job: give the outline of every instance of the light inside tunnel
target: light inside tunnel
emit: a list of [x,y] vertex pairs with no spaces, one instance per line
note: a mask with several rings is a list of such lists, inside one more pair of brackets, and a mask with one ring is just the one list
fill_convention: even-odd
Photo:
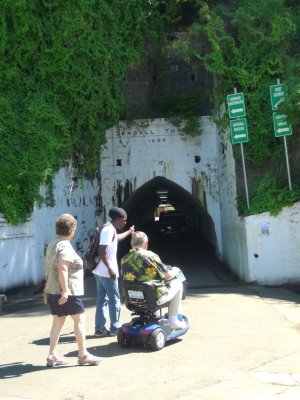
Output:
[[168,190],[164,189],[157,189],[156,192],[160,202],[160,204],[167,204],[168,202]]

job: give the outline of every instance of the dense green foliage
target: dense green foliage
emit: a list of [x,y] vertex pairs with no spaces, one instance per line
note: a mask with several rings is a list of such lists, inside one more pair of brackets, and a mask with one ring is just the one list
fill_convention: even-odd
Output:
[[[175,44],[181,50],[185,60],[195,66],[203,64],[207,70],[214,74],[216,81],[214,96],[215,121],[222,127],[228,127],[228,116],[226,112],[220,119],[219,111],[221,104],[226,103],[226,95],[232,93],[236,89],[243,92],[246,100],[247,117],[250,139],[244,148],[249,173],[269,165],[276,177],[275,181],[267,174],[261,177],[261,184],[274,188],[269,191],[269,198],[274,198],[273,202],[261,195],[259,180],[254,181],[250,189],[250,202],[253,206],[250,210],[240,209],[247,213],[257,212],[257,207],[262,211],[275,212],[275,203],[281,207],[289,203],[288,198],[299,199],[299,192],[296,187],[300,185],[297,162],[297,158],[293,158],[293,151],[297,148],[300,117],[300,7],[297,1],[274,0],[255,0],[209,1],[182,1],[182,3],[192,3],[199,13],[189,28],[186,38]],[[288,113],[288,118],[293,124],[294,135],[288,139],[292,149],[291,168],[295,191],[288,196],[284,195],[278,204],[277,191],[284,190],[287,183],[283,144],[282,140],[274,137],[272,121],[272,112],[270,103],[269,86],[277,83],[277,79],[288,84],[289,100],[282,106],[282,110]],[[239,153],[235,148],[235,155],[238,161]]]
[[0,152],[0,210],[10,222],[17,223],[26,219],[31,212],[34,201],[42,201],[39,197],[39,188],[41,183],[47,182],[65,159],[73,159],[81,172],[91,174],[96,170],[99,162],[99,149],[104,140],[105,129],[117,122],[123,109],[122,83],[126,76],[128,65],[139,60],[143,49],[144,36],[152,32],[147,28],[151,18],[151,2],[135,0],[63,0],[1,0],[0,5]]
[[172,125],[180,127],[182,131],[185,135],[192,136],[197,136],[202,133],[201,126],[201,121],[198,114],[199,106],[201,100],[198,93],[191,93],[189,94],[175,94],[171,96],[167,96],[162,99],[158,99],[156,106],[162,113],[163,111],[164,116]]
[[[268,173],[264,178],[257,182],[253,195],[249,210],[247,210],[247,214],[256,214],[268,211],[273,215],[277,215],[281,211],[284,206],[290,206],[296,201],[300,198],[300,189],[296,188],[290,191],[287,186],[284,187],[278,183],[273,173]],[[241,205],[246,201],[241,200]]]
[[[248,171],[258,169],[269,164],[274,172],[253,180],[250,191],[251,212],[264,211],[276,212],[273,199],[277,199],[276,204],[286,205],[300,197],[296,185],[300,185],[300,176],[296,168],[300,114],[300,7],[297,0],[213,0],[113,0],[1,0],[0,6],[0,210],[11,223],[23,222],[31,213],[34,202],[40,203],[39,187],[43,182],[50,186],[53,175],[66,159],[71,159],[82,174],[91,176],[98,167],[99,150],[105,139],[104,131],[125,115],[122,87],[129,65],[142,59],[145,40],[154,40],[159,54],[163,52],[163,30],[179,30],[188,32],[174,45],[184,59],[196,69],[201,65],[214,76],[215,84],[212,99],[206,99],[214,105],[214,118],[220,127],[228,126],[228,115],[219,116],[219,108],[226,100],[226,95],[233,92],[234,87],[245,94],[250,141],[244,147]],[[292,180],[296,190],[286,195],[285,165],[282,140],[274,138],[268,85],[275,84],[278,78],[288,84],[289,98],[283,107],[293,125],[294,134],[290,139]],[[160,106],[174,123],[180,123],[180,118],[185,118],[186,134],[200,133],[196,115],[199,100],[192,94],[172,96]],[[261,196],[263,186],[269,196]],[[237,162],[240,153],[235,151]]]

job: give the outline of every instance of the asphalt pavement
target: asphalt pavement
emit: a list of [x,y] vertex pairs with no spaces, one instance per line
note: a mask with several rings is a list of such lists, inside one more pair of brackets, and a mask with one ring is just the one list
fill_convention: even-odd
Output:
[[[274,288],[236,282],[219,265],[212,265],[208,268],[190,269],[184,271],[190,283],[187,296],[183,302],[184,312],[189,317],[190,329],[186,334],[174,342],[169,343],[160,351],[155,352],[140,346],[120,348],[115,337],[94,338],[95,288],[94,277],[88,276],[85,280],[85,293],[87,346],[90,352],[103,357],[103,361],[96,367],[77,366],[76,347],[71,319],[66,320],[59,346],[60,353],[69,360],[68,366],[57,368],[46,368],[45,364],[48,350],[51,319],[48,308],[42,302],[42,296],[33,294],[32,287],[10,294],[0,319],[0,343],[1,347],[0,378],[0,400],[94,400],[98,399],[113,400],[124,399],[203,400],[300,400],[300,295],[286,288]],[[130,313],[122,304],[121,323],[130,321]]]

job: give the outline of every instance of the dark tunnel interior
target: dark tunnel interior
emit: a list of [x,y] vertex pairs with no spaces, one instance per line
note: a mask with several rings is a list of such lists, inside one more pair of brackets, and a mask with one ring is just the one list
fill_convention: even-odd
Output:
[[[128,213],[127,226],[135,225],[135,229],[144,231],[149,236],[149,249],[158,253],[163,261],[167,264],[178,265],[178,263],[186,263],[187,259],[204,260],[208,264],[216,262],[216,238],[213,220],[199,201],[193,197],[190,193],[177,184],[163,177],[155,177],[132,193],[132,195],[121,205]],[[184,223],[179,223],[181,231],[175,230],[170,226],[163,224],[162,217],[154,216],[158,214],[157,209],[162,210],[164,204],[169,204],[173,206],[175,210],[184,215]],[[130,238],[119,243],[119,249],[118,254],[120,259],[130,248]]]

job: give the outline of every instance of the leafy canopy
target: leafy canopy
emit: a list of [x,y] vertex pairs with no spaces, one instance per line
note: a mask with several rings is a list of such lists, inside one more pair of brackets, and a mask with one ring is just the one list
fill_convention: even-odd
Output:
[[157,7],[150,1],[128,0],[63,0],[1,0],[0,5],[0,144],[0,210],[9,222],[16,223],[24,221],[32,211],[33,203],[42,201],[39,196],[40,184],[50,181],[54,174],[67,158],[74,160],[81,173],[92,175],[99,165],[99,150],[105,139],[104,131],[117,122],[123,110],[123,102],[122,83],[126,76],[128,65],[141,59],[144,37],[151,34],[151,20],[157,11]]
[[[297,187],[300,183],[296,150],[299,146],[298,132],[300,124],[300,7],[297,1],[274,0],[242,0],[222,1],[182,0],[181,3],[192,3],[197,9],[197,16],[188,30],[188,35],[174,46],[181,51],[186,61],[196,67],[200,63],[215,76],[214,101],[214,118],[221,128],[228,127],[228,117],[226,113],[220,117],[219,112],[221,105],[226,103],[226,95],[232,93],[236,89],[243,92],[245,96],[249,135],[250,139],[244,150],[249,173],[254,172],[255,179],[250,191],[251,197],[250,202],[260,202],[259,210],[274,212],[275,197],[278,201],[277,191],[285,190],[287,183],[284,152],[282,140],[274,137],[269,90],[269,86],[277,83],[277,79],[287,83],[289,94],[288,99],[279,111],[286,112],[293,125],[294,135],[289,138],[291,145],[291,168],[295,191],[280,197],[280,207],[288,204],[290,199],[300,199]],[[264,187],[268,189],[272,186],[274,191],[269,191],[269,198],[273,197],[274,201],[265,201],[258,188]],[[257,171],[261,169],[268,172],[259,178]],[[245,212],[253,212],[257,209],[253,206],[250,210],[241,209]],[[235,157],[239,159],[239,154],[235,148]]]
[[[228,126],[228,117],[219,115],[220,106],[225,103],[227,94],[232,93],[234,87],[245,94],[250,142],[244,147],[248,171],[255,171],[256,181],[250,191],[252,204],[260,201],[259,210],[273,211],[271,199],[276,195],[282,205],[298,197],[298,191],[278,197],[278,190],[285,190],[284,176],[286,172],[282,141],[274,137],[268,87],[279,78],[288,85],[289,96],[282,109],[293,124],[294,135],[290,137],[292,181],[299,185],[297,149],[300,143],[296,134],[300,125],[300,7],[297,0],[211,0],[71,0],[1,0],[0,5],[0,210],[10,223],[23,222],[31,213],[34,202],[39,204],[43,201],[39,194],[40,185],[46,182],[51,189],[51,179],[66,159],[72,159],[81,173],[90,176],[98,169],[99,151],[105,139],[105,130],[116,123],[124,114],[124,101],[122,87],[129,66],[142,58],[145,39],[156,40],[157,46],[163,47],[162,32],[179,29],[187,31],[176,44],[184,60],[196,68],[202,65],[215,77],[214,91],[208,100],[214,104],[213,116],[220,127]],[[195,115],[199,101],[198,97],[182,94],[170,100],[165,115],[176,119],[176,114],[189,120],[186,125],[188,134],[199,131]],[[274,171],[261,177],[261,185],[257,172],[261,167],[267,172],[266,164]],[[268,201],[264,202],[261,188],[268,190]]]

